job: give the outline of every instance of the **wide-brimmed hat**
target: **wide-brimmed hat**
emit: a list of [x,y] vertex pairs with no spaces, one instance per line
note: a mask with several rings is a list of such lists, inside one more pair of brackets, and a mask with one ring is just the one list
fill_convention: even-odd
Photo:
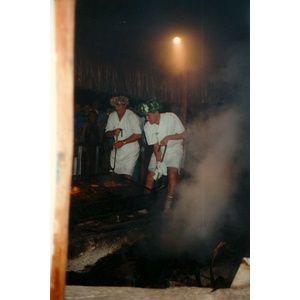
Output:
[[162,109],[162,105],[160,100],[156,98],[154,98],[149,100],[145,103],[143,103],[139,104],[136,110],[138,115],[143,116],[144,116],[148,113],[154,113],[157,111],[161,111]]

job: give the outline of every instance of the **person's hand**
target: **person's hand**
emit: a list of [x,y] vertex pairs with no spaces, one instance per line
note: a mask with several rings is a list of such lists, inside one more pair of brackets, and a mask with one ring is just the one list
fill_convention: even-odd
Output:
[[165,163],[163,162],[157,162],[157,168],[162,175],[166,176],[167,174],[167,167]]
[[160,146],[166,146],[168,142],[168,140],[169,140],[167,136],[163,138],[160,142]]
[[115,134],[114,135],[118,137],[122,131],[122,129],[121,128],[117,128],[116,130],[115,128]]
[[167,167],[165,163],[163,162],[157,162],[156,170],[154,176],[152,177],[156,180],[158,180],[162,175],[166,176],[167,174]]
[[118,141],[113,144],[113,147],[117,149],[121,148],[124,144],[124,143],[123,139],[122,141]]

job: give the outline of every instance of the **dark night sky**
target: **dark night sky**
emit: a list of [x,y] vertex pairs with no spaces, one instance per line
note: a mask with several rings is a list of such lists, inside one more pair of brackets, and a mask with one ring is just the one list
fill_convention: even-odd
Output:
[[[157,60],[158,52],[163,52],[170,44],[170,37],[177,35],[188,37],[193,45],[189,50],[189,55],[194,57],[201,56],[202,51],[206,52],[205,59],[212,65],[219,65],[226,59],[227,51],[234,43],[242,41],[246,43],[247,48],[250,42],[250,0],[244,0],[189,0],[185,1],[173,0],[104,0],[100,1],[92,0],[78,0],[77,4],[76,21],[76,45],[88,49],[108,53],[149,63],[160,64]],[[166,59],[166,54],[161,60]],[[192,64],[197,63],[197,58]]]

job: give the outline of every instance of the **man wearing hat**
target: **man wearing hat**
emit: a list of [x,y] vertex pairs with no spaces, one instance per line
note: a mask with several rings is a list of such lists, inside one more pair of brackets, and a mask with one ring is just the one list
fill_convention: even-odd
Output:
[[148,168],[148,172],[146,180],[146,188],[151,189],[153,188],[154,180],[158,180],[160,176],[168,174],[168,192],[165,207],[165,213],[170,209],[175,192],[178,173],[181,167],[183,156],[183,142],[186,136],[185,128],[177,115],[171,112],[161,113],[160,112],[162,108],[160,101],[155,98],[143,103],[138,106],[138,114],[144,115],[147,121],[144,127],[144,131],[148,145],[153,145],[153,151]]
[[110,157],[110,164],[113,172],[124,175],[127,179],[132,179],[133,171],[139,156],[139,145],[138,141],[142,135],[139,118],[136,114],[127,108],[128,102],[128,98],[124,96],[117,96],[110,99],[110,104],[114,107],[115,111],[109,114],[105,132],[106,137],[110,138],[114,137],[114,142]]

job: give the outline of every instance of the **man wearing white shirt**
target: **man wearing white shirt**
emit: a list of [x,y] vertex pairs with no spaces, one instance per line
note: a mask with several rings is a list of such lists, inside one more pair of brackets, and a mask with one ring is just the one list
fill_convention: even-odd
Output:
[[178,174],[181,167],[183,156],[183,142],[186,137],[185,129],[182,123],[175,113],[172,112],[160,113],[161,107],[160,101],[157,99],[151,99],[144,104],[140,104],[138,109],[139,115],[144,115],[147,121],[144,127],[144,130],[148,145],[153,145],[153,151],[148,168],[148,172],[146,180],[146,188],[152,189],[155,180],[157,180],[167,169],[168,179],[168,193],[165,208],[165,213],[170,209],[176,188]]
[[105,135],[110,138],[113,137],[115,141],[110,156],[110,162],[112,170],[117,174],[123,174],[127,179],[132,179],[133,171],[139,156],[140,147],[138,141],[142,135],[139,118],[136,114],[127,108],[128,102],[128,98],[123,96],[118,96],[110,98],[110,104],[116,109],[109,116],[105,130]]

